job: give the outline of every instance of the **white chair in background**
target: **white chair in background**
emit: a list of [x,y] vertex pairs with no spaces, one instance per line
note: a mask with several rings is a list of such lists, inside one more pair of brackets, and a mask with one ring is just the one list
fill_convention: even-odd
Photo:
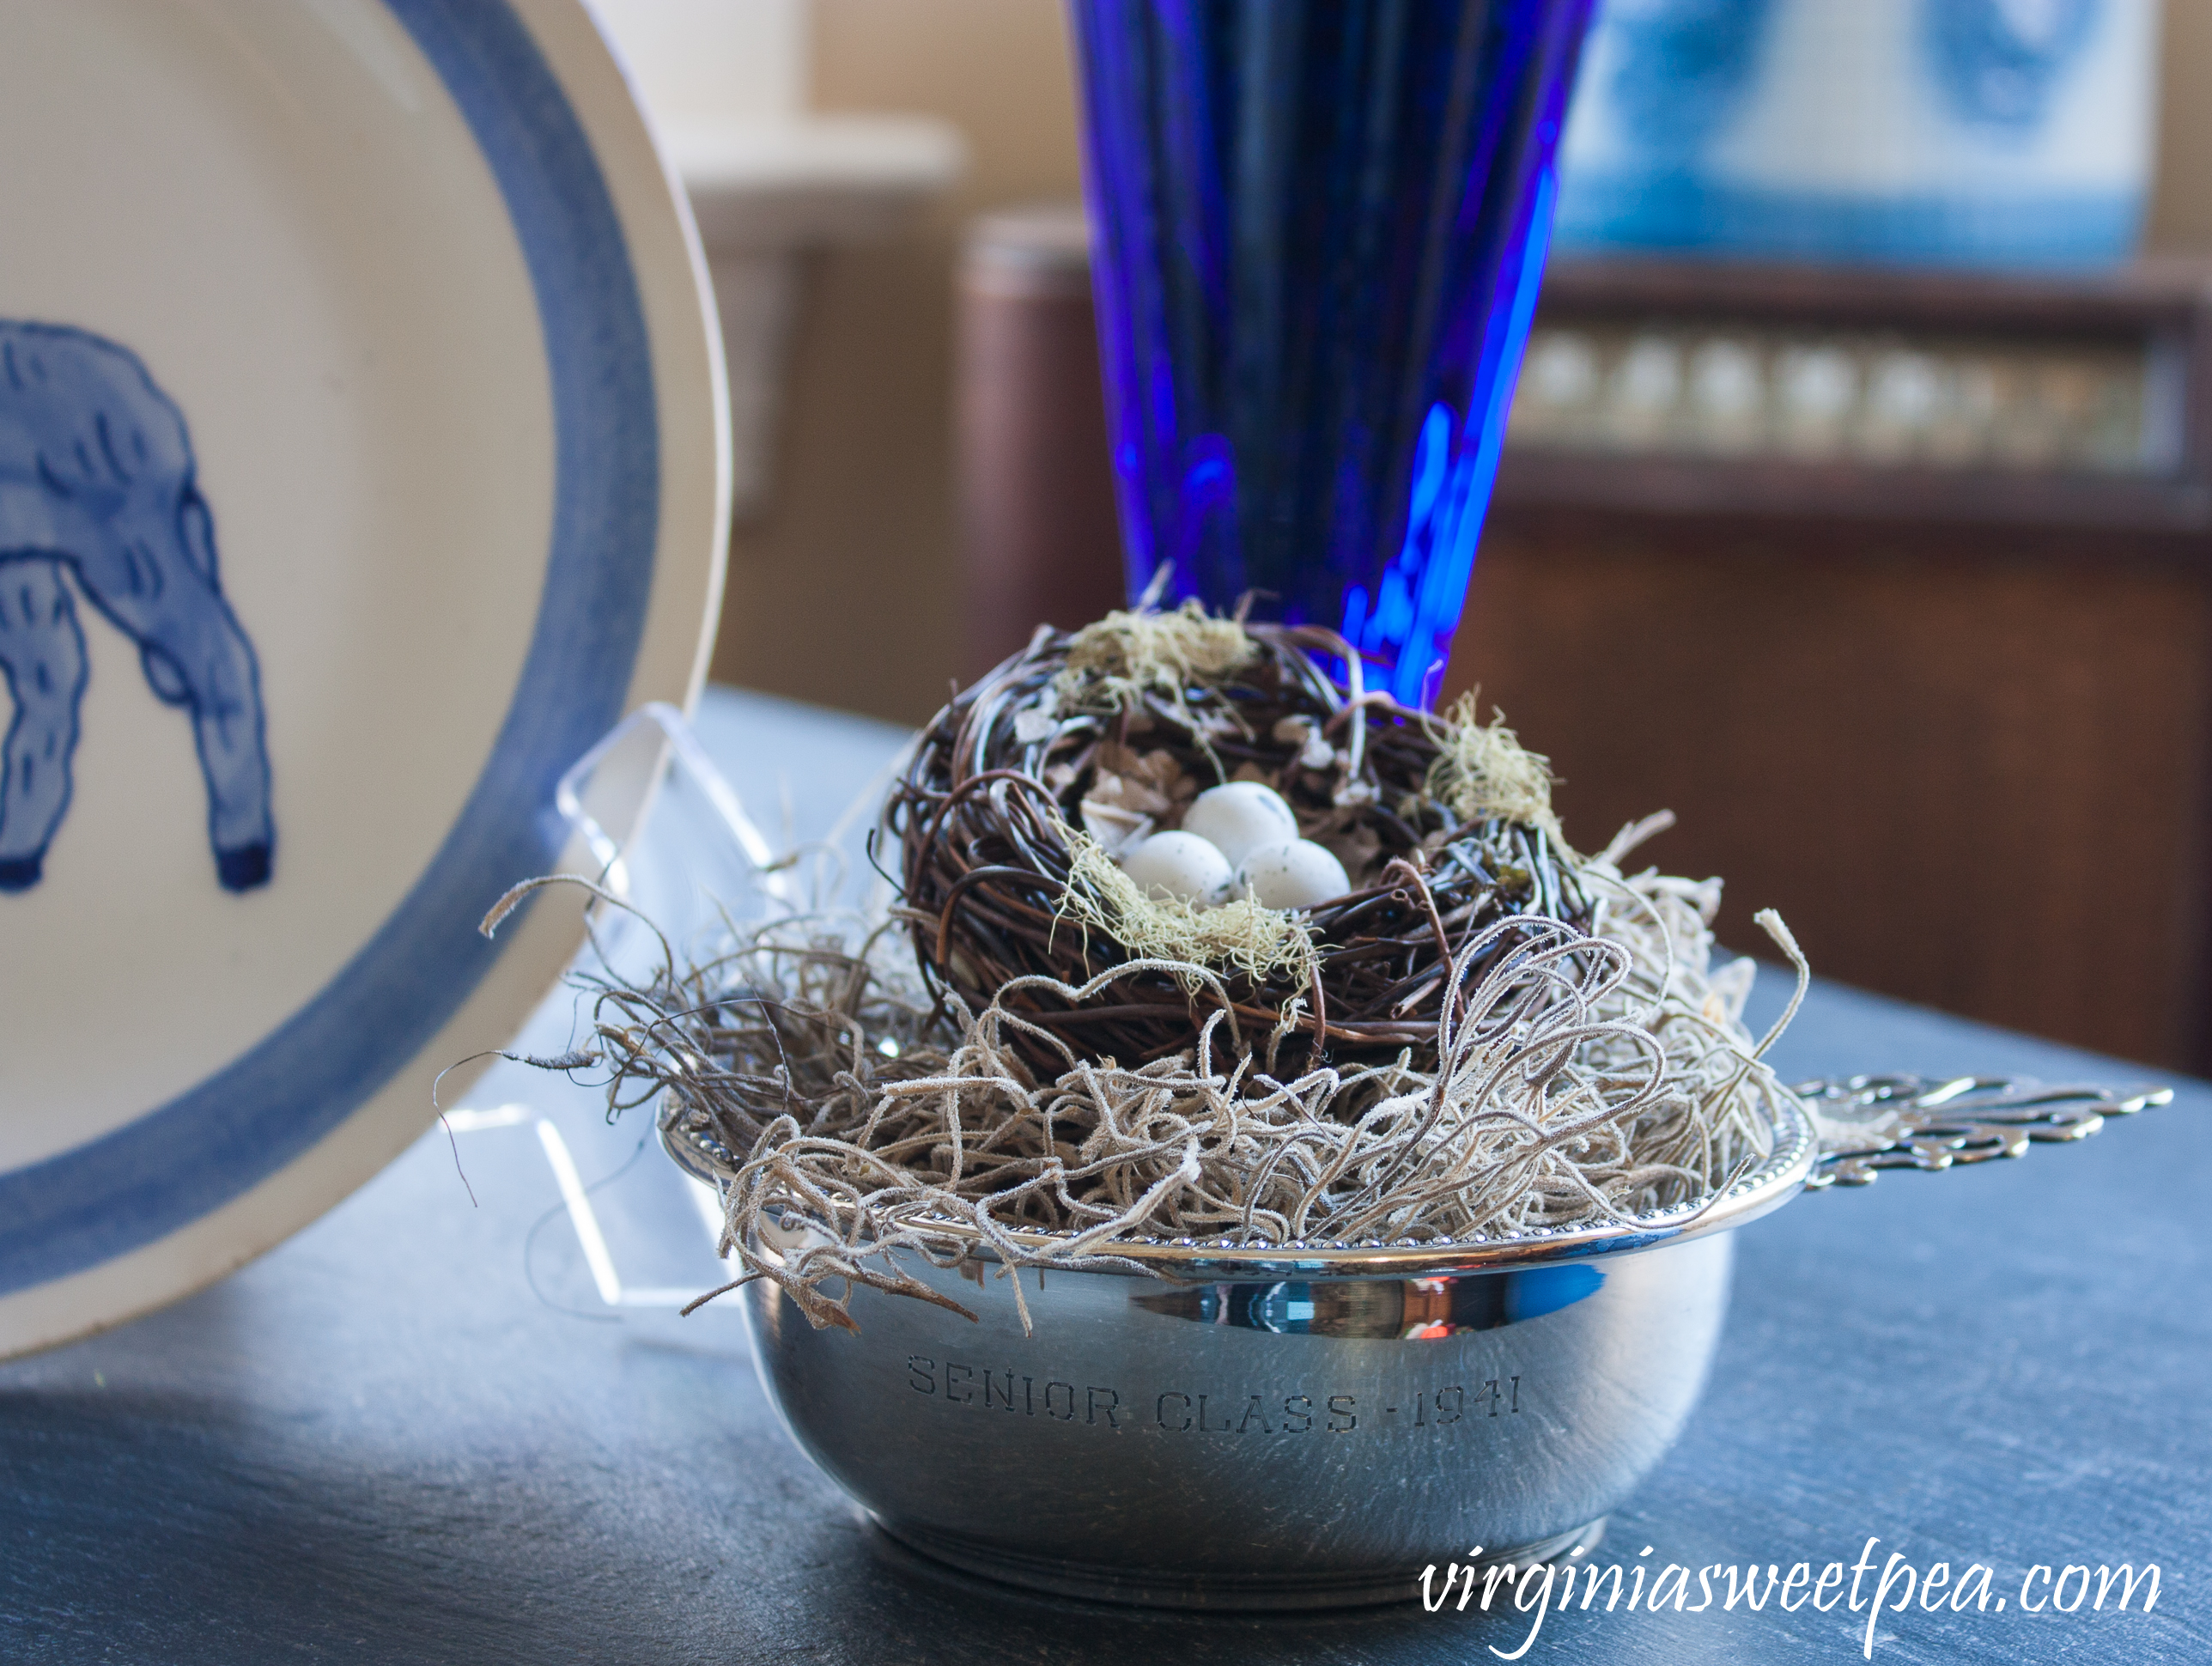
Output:
[[686,187],[713,276],[728,368],[733,457],[733,514],[756,517],[766,508],[787,344],[801,292],[805,251],[871,241],[891,234],[957,179],[966,162],[965,141],[947,122],[921,116],[811,113],[811,33],[808,0],[592,0],[603,27],[623,59]]

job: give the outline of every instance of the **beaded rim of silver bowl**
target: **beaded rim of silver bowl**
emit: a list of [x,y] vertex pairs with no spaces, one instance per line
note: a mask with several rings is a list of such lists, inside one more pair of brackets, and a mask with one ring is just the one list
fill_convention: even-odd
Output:
[[[1765,1158],[1716,1195],[1630,1219],[1581,1225],[1510,1228],[1454,1240],[1316,1240],[1251,1244],[1228,1237],[1208,1238],[1141,1237],[1116,1239],[1091,1252],[1127,1267],[1130,1262],[1175,1279],[1419,1277],[1585,1260],[1658,1248],[1745,1225],[1789,1201],[1811,1176],[1820,1154],[1820,1135],[1809,1114],[1787,1094],[1774,1097],[1774,1145]],[[670,1125],[662,1128],[663,1145],[681,1169],[711,1186],[730,1175],[733,1158],[709,1136]],[[978,1259],[997,1259],[972,1224],[945,1217],[920,1217],[901,1224],[974,1244]],[[1054,1244],[1075,1237],[1071,1230],[1011,1229],[1007,1235],[1025,1250],[1049,1254]]]

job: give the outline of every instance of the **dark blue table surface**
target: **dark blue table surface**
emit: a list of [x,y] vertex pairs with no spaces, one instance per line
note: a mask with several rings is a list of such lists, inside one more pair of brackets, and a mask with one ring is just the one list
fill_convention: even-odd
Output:
[[[1522,1643],[1525,1618],[1401,1610],[1290,1620],[1161,1618],[1033,1600],[891,1560],[782,1434],[756,1382],[736,1311],[610,1309],[599,1299],[531,1122],[425,1140],[325,1220],[218,1286],[117,1332],[0,1369],[0,1659],[30,1662],[541,1661],[1442,1663],[1493,1659]],[[1613,1523],[1601,1556],[1690,1566],[1853,1562],[1869,1535],[1915,1566],[1993,1566],[1990,1608],[1884,1613],[1873,1655],[1886,1661],[2212,1663],[2212,1088],[2186,1083],[2173,1104],[2074,1146],[1943,1177],[1893,1173],[1869,1191],[1805,1197],[1741,1233],[1732,1315],[1710,1388],[1680,1444]],[[688,1195],[635,1127],[607,1128],[587,1093],[503,1065],[470,1093],[471,1107],[524,1102],[563,1132],[587,1181],[624,1283],[703,1287],[716,1270]],[[1779,1050],[1794,1076],[1879,1068],[2135,1080],[2142,1070],[1824,985]],[[818,828],[898,743],[890,728],[717,690],[700,727],[764,818]],[[1865,1613],[1763,1610],[1553,1614],[1524,1659],[1603,1662],[1838,1661],[1861,1657]],[[2028,1567],[2159,1564],[2156,1609],[2020,1612]]]

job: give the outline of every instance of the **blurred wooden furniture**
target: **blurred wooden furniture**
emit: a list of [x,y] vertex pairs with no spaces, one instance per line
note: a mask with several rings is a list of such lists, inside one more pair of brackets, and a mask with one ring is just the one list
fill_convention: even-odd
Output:
[[1595,848],[1623,821],[1663,806],[1682,818],[1648,854],[1672,871],[1728,876],[1725,941],[1760,951],[1753,909],[1780,908],[1822,975],[2165,1066],[2212,1068],[2208,998],[2208,752],[2212,752],[2212,268],[2147,265],[2094,277],[2032,279],[1665,264],[1557,264],[1549,276],[1447,693],[1479,683],[1530,744],[1558,758],[1570,837]]

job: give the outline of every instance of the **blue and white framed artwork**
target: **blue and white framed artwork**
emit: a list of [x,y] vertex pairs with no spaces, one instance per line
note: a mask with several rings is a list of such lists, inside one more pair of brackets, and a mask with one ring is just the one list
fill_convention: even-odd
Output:
[[581,939],[576,910],[537,903],[488,942],[476,925],[513,882],[580,859],[552,801],[561,772],[629,708],[696,693],[717,601],[728,494],[718,346],[699,253],[681,198],[582,0],[74,0],[5,6],[10,49],[0,61],[0,659],[8,766],[0,807],[0,1357],[106,1326],[208,1283],[328,1209],[422,1132],[439,1069],[511,1038]]
[[2159,0],[1601,0],[1563,144],[1555,246],[1564,251],[1636,248],[1708,254],[2002,266],[2100,264],[2133,253],[2147,202],[2153,157]]

